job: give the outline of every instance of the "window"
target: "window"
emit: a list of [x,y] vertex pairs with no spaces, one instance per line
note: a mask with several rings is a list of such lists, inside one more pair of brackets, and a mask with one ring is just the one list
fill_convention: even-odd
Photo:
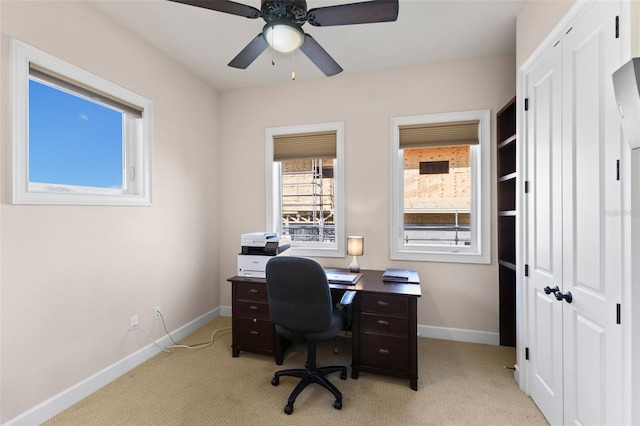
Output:
[[391,259],[481,263],[490,263],[490,145],[490,119],[488,110],[391,118],[391,181],[392,187],[391,204]]
[[429,161],[423,162],[422,160],[419,164],[419,174],[449,174],[449,160],[445,161]]
[[267,212],[267,231],[290,235],[292,239],[292,250],[295,255],[308,256],[343,257],[345,252],[343,178],[343,122],[311,125],[271,128],[266,130]]
[[148,100],[54,57],[16,40],[12,40],[13,136],[13,202],[17,204],[137,205],[151,205],[151,171],[152,103]]

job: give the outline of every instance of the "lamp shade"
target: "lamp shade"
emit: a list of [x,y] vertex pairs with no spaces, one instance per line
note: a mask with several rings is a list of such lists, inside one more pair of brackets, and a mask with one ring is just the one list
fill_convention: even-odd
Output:
[[281,22],[275,21],[267,24],[263,30],[263,35],[268,44],[274,49],[280,52],[285,53],[291,52],[299,48],[303,44],[304,38],[304,34],[299,27],[288,22]]
[[364,238],[361,236],[347,236],[347,254],[353,256],[359,256],[363,255],[364,247]]

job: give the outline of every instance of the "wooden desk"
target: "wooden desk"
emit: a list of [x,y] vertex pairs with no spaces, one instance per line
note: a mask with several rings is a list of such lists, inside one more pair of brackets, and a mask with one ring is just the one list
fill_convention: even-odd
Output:
[[[363,270],[363,277],[353,286],[329,284],[333,290],[356,290],[358,294],[354,301],[352,332],[352,378],[357,379],[361,371],[392,375],[409,379],[411,389],[417,390],[417,297],[421,297],[421,288],[419,284],[389,284],[382,281],[383,271]],[[246,351],[273,355],[278,365],[282,365],[284,352],[290,343],[278,336],[270,319],[265,279],[234,276],[228,279],[232,286],[232,356],[237,357],[241,351]]]

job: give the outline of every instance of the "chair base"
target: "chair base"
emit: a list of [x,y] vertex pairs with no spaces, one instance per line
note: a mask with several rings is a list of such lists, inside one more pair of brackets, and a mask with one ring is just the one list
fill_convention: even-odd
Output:
[[316,383],[331,392],[335,396],[334,408],[340,410],[342,407],[342,394],[325,376],[339,371],[341,380],[347,380],[347,366],[329,366],[317,368],[315,360],[315,342],[308,342],[308,354],[307,361],[304,369],[287,369],[276,372],[271,382],[272,386],[277,386],[281,376],[297,377],[301,379],[288,398],[288,402],[284,409],[285,414],[291,414],[293,411],[293,405],[298,395],[311,383]]

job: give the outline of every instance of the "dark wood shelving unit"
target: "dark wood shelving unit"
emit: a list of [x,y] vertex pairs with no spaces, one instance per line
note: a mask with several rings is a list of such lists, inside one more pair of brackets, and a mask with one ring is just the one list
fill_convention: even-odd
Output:
[[499,299],[499,313],[500,345],[507,346],[516,346],[516,220],[517,216],[516,203],[517,174],[516,149],[517,145],[516,128],[516,101],[515,97],[496,114],[497,140],[497,204],[498,216],[497,221],[498,231]]

